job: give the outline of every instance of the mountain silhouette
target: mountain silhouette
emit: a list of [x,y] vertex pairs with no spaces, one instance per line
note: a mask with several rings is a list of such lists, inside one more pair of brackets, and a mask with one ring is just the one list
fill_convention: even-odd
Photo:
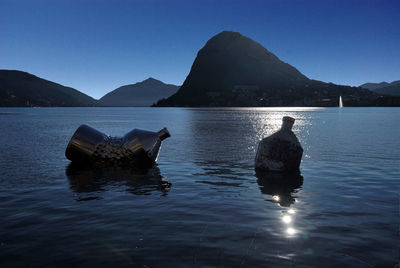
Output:
[[61,85],[35,76],[26,72],[14,70],[0,70],[0,106],[7,107],[31,107],[40,106],[44,107],[57,106],[97,106],[97,101],[89,96],[77,90],[70,87],[66,87]]
[[360,86],[360,87],[369,89],[379,94],[386,95],[396,96],[400,96],[400,80],[398,80],[390,83],[386,82],[376,83],[366,83]]
[[369,106],[373,100],[379,96],[368,90],[358,87],[342,86],[309,79],[294,67],[282,61],[276,56],[258,43],[236,32],[223,31],[210,39],[198,53],[194,61],[189,74],[178,92],[170,97],[157,102],[156,106],[337,106],[339,95],[349,105],[360,106],[365,105]]
[[141,82],[135,84],[127,85],[120,87],[110,92],[98,100],[102,105],[107,106],[150,106],[158,100],[162,98],[166,98],[176,93],[179,88],[179,86],[164,83],[160,81],[153,78],[149,78]]

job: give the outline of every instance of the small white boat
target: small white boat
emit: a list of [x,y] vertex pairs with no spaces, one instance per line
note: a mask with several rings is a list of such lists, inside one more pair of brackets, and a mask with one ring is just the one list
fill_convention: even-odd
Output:
[[339,108],[343,108],[343,103],[341,95],[339,98]]

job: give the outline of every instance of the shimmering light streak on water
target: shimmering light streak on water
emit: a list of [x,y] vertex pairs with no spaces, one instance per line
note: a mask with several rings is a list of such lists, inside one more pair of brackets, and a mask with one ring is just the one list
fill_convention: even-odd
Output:
[[288,215],[284,215],[282,218],[283,222],[287,224],[290,223],[291,223],[292,219],[292,217]]
[[292,235],[296,234],[296,230],[294,228],[290,227],[288,229],[287,227],[287,231],[286,229],[288,235]]

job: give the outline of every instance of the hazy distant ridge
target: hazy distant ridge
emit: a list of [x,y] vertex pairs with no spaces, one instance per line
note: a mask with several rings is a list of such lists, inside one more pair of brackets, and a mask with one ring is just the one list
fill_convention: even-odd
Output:
[[400,80],[398,80],[390,83],[386,82],[376,83],[366,83],[360,86],[361,87],[369,89],[379,94],[389,95],[396,96],[400,96]]
[[168,97],[176,93],[179,88],[179,86],[164,83],[160,81],[153,78],[149,78],[143,81],[133,84],[123,86],[116,89],[103,96],[99,101],[102,105],[107,106],[149,106],[156,102],[157,100]]
[[35,76],[26,72],[14,70],[0,70],[0,106],[7,107],[30,107],[41,106],[45,107],[58,106],[96,106],[98,102],[91,97],[73,88],[64,86]]

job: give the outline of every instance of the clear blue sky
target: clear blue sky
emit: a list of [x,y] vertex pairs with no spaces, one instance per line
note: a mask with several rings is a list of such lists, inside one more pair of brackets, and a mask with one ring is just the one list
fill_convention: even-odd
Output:
[[139,0],[135,1],[75,0],[0,0],[0,69],[18,69],[77,89],[96,98],[122,85],[134,83],[152,77],[174,84],[182,84],[188,73],[198,50],[214,35],[224,30],[237,31],[257,41],[284,61],[294,66],[309,78],[346,85],[359,85],[365,82],[391,81],[400,79],[400,0],[387,1],[383,0],[331,0],[300,1],[292,0],[237,1],[233,0],[174,1]]

